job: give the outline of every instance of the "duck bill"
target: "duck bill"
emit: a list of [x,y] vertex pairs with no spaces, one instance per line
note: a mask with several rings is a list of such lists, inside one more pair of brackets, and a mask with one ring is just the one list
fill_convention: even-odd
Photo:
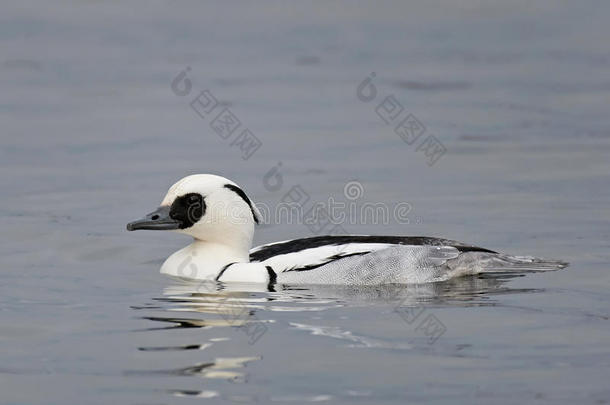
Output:
[[170,206],[161,206],[156,210],[146,215],[144,218],[128,223],[126,227],[128,231],[143,230],[173,230],[180,229],[182,224],[181,222],[170,217]]

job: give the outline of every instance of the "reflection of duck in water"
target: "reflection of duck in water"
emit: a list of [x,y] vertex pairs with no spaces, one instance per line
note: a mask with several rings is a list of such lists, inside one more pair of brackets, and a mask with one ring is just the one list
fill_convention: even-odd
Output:
[[185,177],[171,187],[157,210],[140,220],[129,223],[126,229],[174,230],[196,238],[193,243],[170,256],[162,266],[162,273],[179,277],[199,279],[211,279],[224,282],[246,282],[302,284],[340,284],[367,285],[401,283],[419,283],[447,280],[458,276],[485,273],[557,270],[566,266],[563,262],[523,256],[511,256],[450,240],[428,237],[390,236],[322,236],[278,242],[250,249],[255,225],[260,219],[260,213],[241,188],[229,180],[216,175],[202,174]]
[[540,289],[510,287],[508,281],[521,275],[494,274],[489,276],[461,277],[435,283],[415,284],[355,285],[278,285],[271,289],[266,284],[201,282],[196,280],[177,280],[164,288],[163,296],[155,299],[155,305],[163,303],[163,309],[171,311],[225,315],[232,311],[230,307],[246,308],[253,313],[260,311],[279,312],[299,312],[322,311],[343,306],[355,307],[360,306],[366,307],[377,306],[385,307],[389,304],[395,306],[445,305],[452,306],[473,306],[496,305],[495,295],[534,293],[541,291]]

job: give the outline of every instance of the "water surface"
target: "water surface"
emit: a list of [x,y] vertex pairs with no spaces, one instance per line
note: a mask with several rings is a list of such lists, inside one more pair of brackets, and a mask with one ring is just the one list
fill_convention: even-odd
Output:
[[[271,2],[241,4],[141,2],[20,2],[3,8],[0,27],[0,112],[3,133],[0,147],[1,231],[0,316],[0,404],[146,404],[259,402],[298,403],[606,403],[610,398],[607,380],[609,367],[610,129],[610,50],[607,45],[609,4],[599,1],[534,6],[527,2],[434,1],[418,4],[383,2],[367,7],[337,1],[319,9]],[[164,258],[189,242],[187,237],[166,233],[126,233],[125,223],[155,209],[169,185],[189,173],[219,173],[240,183],[253,200],[274,207],[293,186],[302,186],[312,201],[345,200],[344,185],[357,180],[364,190],[357,202],[410,203],[409,223],[345,223],[348,233],[442,236],[510,253],[557,258],[572,263],[566,270],[517,277],[469,278],[416,287],[277,287],[271,292],[255,286],[206,286],[176,282],[157,273]],[[194,95],[208,88],[263,144],[248,160],[232,142],[221,138],[188,106]],[[390,94],[448,149],[432,167],[416,144],[408,145],[376,114],[376,105]],[[257,229],[256,244],[316,234],[304,224],[270,223]],[[356,96],[358,85],[374,71],[377,100],[365,103]],[[172,91],[171,82],[187,66],[193,93],[181,97]],[[278,164],[283,182],[270,188],[265,175]],[[422,322],[439,321],[444,333],[431,339]]]

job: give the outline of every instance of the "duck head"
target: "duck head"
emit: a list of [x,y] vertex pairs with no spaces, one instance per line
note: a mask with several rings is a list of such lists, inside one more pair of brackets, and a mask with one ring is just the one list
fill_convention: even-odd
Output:
[[260,213],[242,189],[233,182],[223,177],[209,174],[198,174],[185,177],[170,187],[158,208],[141,219],[128,223],[127,231],[144,230],[171,230],[192,236],[195,240],[230,246],[241,250],[250,248],[255,224],[260,222]]

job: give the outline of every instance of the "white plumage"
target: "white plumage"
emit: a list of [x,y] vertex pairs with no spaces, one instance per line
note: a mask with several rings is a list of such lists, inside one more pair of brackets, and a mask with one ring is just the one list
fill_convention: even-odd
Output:
[[298,284],[338,284],[361,285],[426,283],[447,280],[454,277],[490,272],[539,271],[555,270],[567,266],[565,262],[522,256],[509,256],[478,247],[440,238],[395,236],[324,236],[277,242],[250,249],[255,225],[260,220],[260,214],[245,192],[234,183],[220,176],[203,174],[185,177],[171,187],[158,209],[140,220],[129,223],[127,229],[173,230],[190,235],[195,239],[193,243],[170,256],[162,266],[161,272],[172,276],[193,279],[206,279],[223,282],[242,282]]

